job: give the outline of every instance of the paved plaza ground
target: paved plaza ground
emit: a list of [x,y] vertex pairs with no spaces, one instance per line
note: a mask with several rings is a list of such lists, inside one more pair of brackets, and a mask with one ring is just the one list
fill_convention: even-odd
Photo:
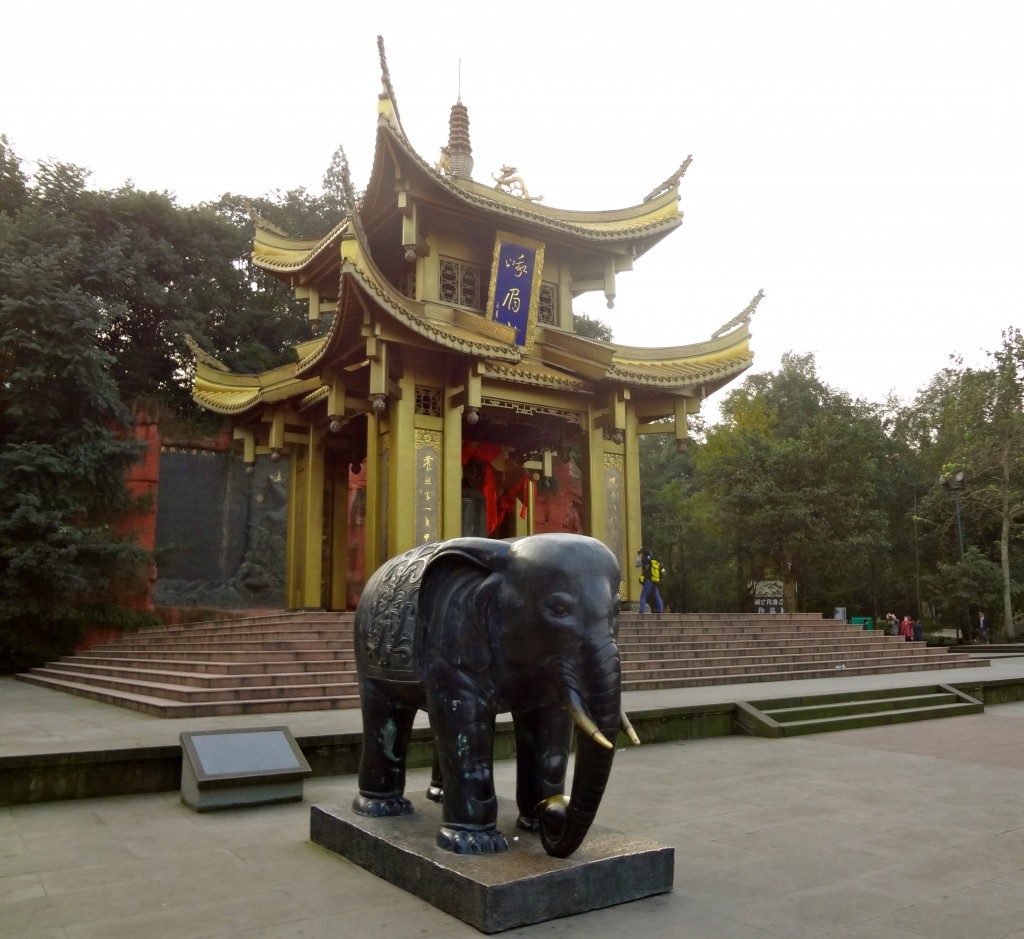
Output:
[[[991,706],[978,715],[774,740],[735,736],[626,748],[618,754],[598,824],[675,847],[674,891],[665,895],[501,934],[506,936],[669,937],[744,939],[778,937],[856,937],[860,939],[1024,939],[1024,703]],[[354,777],[307,779],[302,803],[198,814],[182,805],[177,792],[0,808],[0,935],[7,939],[319,939],[323,937],[458,937],[481,933],[308,841],[311,804],[345,805],[356,790]],[[314,712],[258,718],[213,718],[190,721],[161,720],[3,679],[0,683],[0,755],[175,742],[180,731],[286,722],[296,735],[356,728],[357,712]],[[847,678],[627,695],[627,710],[767,697],[798,690],[810,692],[1024,675],[1024,657],[981,668],[880,679]],[[501,762],[496,770],[499,795],[514,794],[514,765]],[[426,770],[410,772],[411,788],[426,787]]]

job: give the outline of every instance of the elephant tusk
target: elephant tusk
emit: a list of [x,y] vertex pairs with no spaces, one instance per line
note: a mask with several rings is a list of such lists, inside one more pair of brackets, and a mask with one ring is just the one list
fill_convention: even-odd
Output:
[[566,706],[574,722],[581,731],[589,736],[598,744],[607,749],[614,749],[614,745],[606,738],[584,709],[577,692],[571,689],[567,689]]
[[622,730],[630,739],[634,745],[640,745],[641,742],[624,711],[620,712],[620,725]]

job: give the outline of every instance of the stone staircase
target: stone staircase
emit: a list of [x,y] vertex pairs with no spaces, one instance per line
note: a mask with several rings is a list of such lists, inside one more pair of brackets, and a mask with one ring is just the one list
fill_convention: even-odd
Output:
[[824,619],[818,614],[664,614],[660,616],[623,613],[620,617],[619,647],[623,665],[623,690],[632,691],[720,684],[824,678],[839,675],[896,674],[914,671],[988,665],[990,661],[917,642],[906,642],[904,638],[848,625],[838,620]]
[[164,717],[217,716],[244,713],[279,713],[360,706],[353,645],[353,613],[304,612],[298,613],[274,613],[189,625],[144,629],[17,676],[21,680]]
[[984,703],[950,686],[934,685],[826,695],[809,696],[737,703],[736,727],[743,733],[772,738],[980,713],[984,711]]
[[[21,680],[164,717],[191,717],[251,713],[279,713],[360,706],[354,661],[352,613],[302,612],[265,614],[192,625],[158,627],[131,634],[17,676]],[[824,619],[817,615],[664,614],[660,616],[625,613],[620,616],[620,648],[623,665],[623,689],[629,691],[876,673],[892,673],[989,664],[964,653],[953,653]]]

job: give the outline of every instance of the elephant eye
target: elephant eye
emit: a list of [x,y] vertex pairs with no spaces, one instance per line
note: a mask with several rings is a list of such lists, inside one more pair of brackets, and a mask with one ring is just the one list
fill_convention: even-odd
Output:
[[569,615],[572,609],[572,604],[570,599],[563,596],[557,595],[550,598],[548,602],[548,610],[554,617],[563,618]]

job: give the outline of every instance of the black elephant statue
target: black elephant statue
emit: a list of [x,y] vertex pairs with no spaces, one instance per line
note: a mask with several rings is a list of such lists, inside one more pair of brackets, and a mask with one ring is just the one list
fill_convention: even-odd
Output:
[[[435,769],[428,796],[443,804],[438,846],[457,853],[497,853],[508,849],[507,839],[497,828],[497,804],[493,776],[493,747],[496,715],[511,711],[516,741],[518,827],[539,833],[547,853],[568,858],[583,842],[600,804],[614,757],[614,742],[620,729],[639,743],[620,706],[620,663],[616,639],[621,574],[616,557],[597,539],[573,534],[541,534],[507,541],[469,537],[422,545],[386,562],[368,581],[356,611],[356,657],[360,683],[364,738],[354,810],[367,817],[411,814],[413,805],[405,798],[406,756],[416,711],[427,710],[435,743]],[[564,795],[573,724],[579,729],[571,798]]]

